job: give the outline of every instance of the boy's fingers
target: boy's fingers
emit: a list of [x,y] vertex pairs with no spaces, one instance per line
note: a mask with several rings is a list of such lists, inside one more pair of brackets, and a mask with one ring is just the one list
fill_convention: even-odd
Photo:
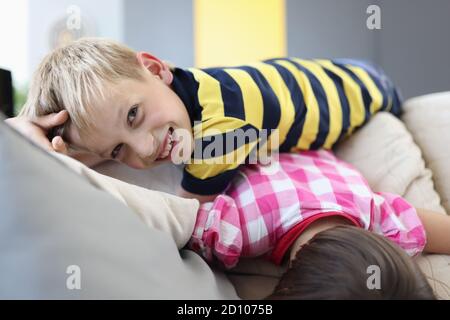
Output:
[[52,145],[49,140],[44,137],[35,137],[31,139],[34,141],[34,142],[48,151],[53,151],[54,149]]
[[56,126],[62,125],[63,124],[67,121],[68,117],[68,113],[66,110],[62,110],[62,111],[39,117],[38,118],[33,120],[33,122],[45,130],[48,130]]
[[53,150],[52,144],[50,142],[43,131],[43,129],[38,127],[35,123],[32,122],[28,119],[24,117],[13,117],[15,118],[10,118],[4,121],[9,125],[31,140],[45,149],[51,151]]
[[54,151],[54,149],[51,143],[46,137],[46,136],[38,134],[36,135],[31,134],[33,135],[26,135],[27,137],[35,143],[43,148],[48,151]]
[[68,154],[68,151],[67,146],[63,140],[60,136],[57,136],[53,138],[52,143],[51,143],[54,150],[59,153]]

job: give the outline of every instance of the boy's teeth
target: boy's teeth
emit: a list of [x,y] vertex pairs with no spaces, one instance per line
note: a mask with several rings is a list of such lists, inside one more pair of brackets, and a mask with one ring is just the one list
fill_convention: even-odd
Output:
[[164,150],[160,156],[159,158],[162,159],[166,158],[169,154],[172,148],[173,144],[172,130],[169,133],[167,142]]

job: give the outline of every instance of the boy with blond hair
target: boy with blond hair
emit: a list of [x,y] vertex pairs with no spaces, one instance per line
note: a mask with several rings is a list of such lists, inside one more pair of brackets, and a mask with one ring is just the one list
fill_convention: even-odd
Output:
[[[201,202],[208,201],[224,191],[240,166],[267,151],[295,152],[301,150],[330,149],[340,140],[368,121],[373,114],[379,111],[388,111],[399,116],[401,105],[397,91],[381,70],[366,62],[353,60],[307,60],[284,58],[268,60],[238,67],[198,69],[194,68],[184,69],[172,67],[148,53],[134,51],[120,44],[104,39],[82,39],[57,49],[45,57],[34,76],[26,105],[17,119],[10,119],[10,123],[29,132],[34,140],[57,151],[65,152],[89,164],[94,157],[102,160],[113,159],[135,168],[144,169],[165,161],[185,163],[180,195],[198,198]],[[25,124],[25,117],[34,123]],[[49,141],[43,138],[44,133],[49,137]]]

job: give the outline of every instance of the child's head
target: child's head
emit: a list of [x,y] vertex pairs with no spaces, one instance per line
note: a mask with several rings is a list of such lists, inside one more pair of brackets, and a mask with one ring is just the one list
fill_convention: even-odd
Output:
[[[354,226],[340,226],[320,232],[297,252],[291,266],[282,277],[274,292],[268,299],[435,299],[433,292],[425,277],[409,256],[384,237]],[[380,276],[378,290],[375,277]]]
[[182,101],[171,88],[173,75],[167,64],[147,53],[138,53],[122,45],[109,40],[85,38],[74,42],[66,46],[56,49],[44,58],[35,74],[31,85],[27,102],[21,114],[32,118],[63,110],[68,110],[70,120],[63,128],[63,137],[73,147],[92,152],[106,158],[114,158],[133,167],[140,168],[149,167],[153,162],[167,157],[167,151],[172,144],[168,142],[174,130],[181,129],[190,133],[191,127],[187,111]]

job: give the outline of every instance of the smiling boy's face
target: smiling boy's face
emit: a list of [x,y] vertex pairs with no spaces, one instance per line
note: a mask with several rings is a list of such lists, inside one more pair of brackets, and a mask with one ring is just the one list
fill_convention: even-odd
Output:
[[[170,160],[170,154],[176,143],[177,149],[192,150],[192,130],[188,113],[182,101],[170,87],[173,77],[169,69],[162,63],[149,55],[141,53],[137,56],[142,65],[144,73],[143,80],[136,80],[128,79],[111,86],[103,101],[96,103],[90,116],[94,124],[92,128],[81,134],[71,125],[68,133],[70,142],[76,147],[95,153],[105,159],[113,159],[134,168],[141,169],[150,167],[158,163]],[[189,133],[189,139],[184,138],[180,141],[178,132]]]

